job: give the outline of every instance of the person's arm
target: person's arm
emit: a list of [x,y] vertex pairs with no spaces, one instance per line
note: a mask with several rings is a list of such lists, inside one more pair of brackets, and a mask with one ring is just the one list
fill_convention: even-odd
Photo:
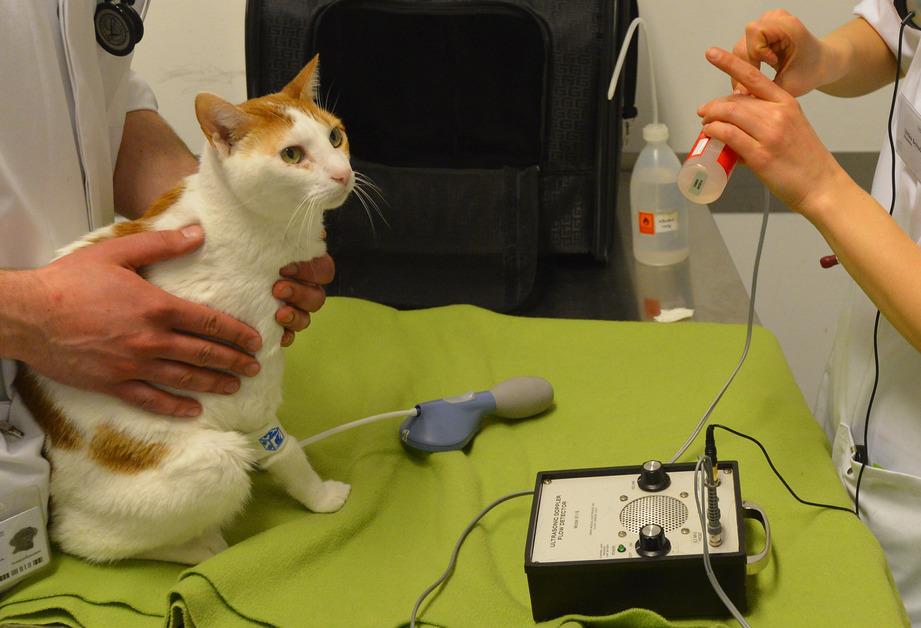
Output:
[[921,248],[903,231],[882,206],[841,170],[818,194],[814,194],[802,211],[818,229],[849,273],[889,321],[917,350],[921,351]]
[[183,142],[155,110],[138,110],[127,113],[113,177],[115,211],[130,219],[139,218],[150,204],[163,194],[171,189],[187,176],[196,172],[198,168],[198,161]]
[[803,114],[796,99],[757,70],[726,51],[711,47],[707,52],[708,61],[745,86],[751,95],[735,95],[714,100],[702,106],[698,112],[703,118],[705,133],[729,145],[773,192],[792,209],[804,215],[822,234],[849,273],[899,332],[921,352],[921,249],[897,224],[882,207],[850,178],[819,139]]
[[799,19],[784,10],[769,11],[746,26],[745,35],[734,45],[733,54],[758,69],[763,61],[776,71],[775,82],[795,97],[816,89],[835,96],[852,97],[870,93],[892,81],[895,75],[895,58],[880,34],[864,18],[855,18],[821,39],[812,34]]
[[830,95],[842,97],[856,97],[870,93],[894,81],[896,66],[896,59],[877,31],[864,18],[855,18],[822,39],[829,52],[828,67],[818,86],[819,90]]

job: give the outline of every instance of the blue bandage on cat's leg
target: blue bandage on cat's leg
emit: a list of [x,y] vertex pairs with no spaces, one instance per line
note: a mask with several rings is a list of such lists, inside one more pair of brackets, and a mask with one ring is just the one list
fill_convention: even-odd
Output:
[[286,490],[289,494],[313,512],[333,512],[339,510],[345,502],[350,490],[350,485],[333,480],[323,480],[311,466],[304,451],[293,445],[284,446],[286,442],[280,449],[262,462],[262,467],[270,473]]

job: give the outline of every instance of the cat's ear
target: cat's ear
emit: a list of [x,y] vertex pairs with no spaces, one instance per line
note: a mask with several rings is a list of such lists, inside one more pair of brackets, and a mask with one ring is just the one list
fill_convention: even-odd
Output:
[[235,143],[239,141],[254,124],[255,119],[236,106],[211,93],[201,93],[196,96],[195,103],[196,115],[203,132],[211,145],[218,149],[228,153]]
[[292,98],[306,100],[316,104],[319,86],[319,54],[316,54],[311,60],[298,74],[282,91]]

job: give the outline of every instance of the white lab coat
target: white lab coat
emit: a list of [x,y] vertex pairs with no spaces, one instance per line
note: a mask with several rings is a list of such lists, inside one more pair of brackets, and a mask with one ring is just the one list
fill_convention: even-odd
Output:
[[[921,354],[904,339],[885,318],[881,316],[879,330],[880,377],[870,421],[868,445],[871,465],[864,470],[860,494],[861,517],[879,540],[913,625],[921,627]],[[853,499],[861,465],[853,460],[854,442],[863,443],[865,417],[874,377],[873,344],[873,324],[876,308],[856,285],[852,287],[850,302],[840,318],[834,346],[819,396],[816,414],[833,443],[833,460],[842,481]],[[908,171],[904,162],[896,156],[896,205],[893,217],[911,238],[921,245],[921,183]],[[905,76],[900,82],[899,91],[915,109],[921,111],[921,54],[916,54],[921,32],[906,27],[902,53]],[[895,54],[898,42],[899,19],[891,0],[863,0],[854,10],[877,30]],[[891,151],[885,138],[871,193],[887,210],[891,200]],[[893,134],[905,103],[899,96],[893,124]]]
[[[140,109],[157,109],[151,90],[130,71],[131,56],[116,57],[104,51],[95,40],[93,17],[97,0],[5,0],[0,3],[0,87],[0,268],[30,268],[48,263],[55,250],[92,229],[112,222],[114,215],[112,179],[126,112]],[[36,485],[47,500],[48,465],[41,456],[42,434],[16,396],[11,386],[16,364],[0,359],[0,421],[8,420],[26,434],[22,440],[0,433],[0,489],[26,485]],[[143,14],[147,0],[139,0],[134,6]]]

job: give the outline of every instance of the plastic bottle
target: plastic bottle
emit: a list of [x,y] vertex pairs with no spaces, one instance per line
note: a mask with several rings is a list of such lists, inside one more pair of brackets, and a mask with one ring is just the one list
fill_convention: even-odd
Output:
[[678,175],[678,187],[687,199],[697,204],[707,204],[719,199],[738,160],[737,154],[722,142],[711,138],[701,131]]
[[677,176],[682,164],[667,143],[669,135],[667,125],[655,123],[646,125],[643,130],[643,137],[646,143],[637,160],[632,173],[630,186],[631,214],[634,256],[642,263],[658,266],[676,264],[689,256],[687,203],[677,187]]

